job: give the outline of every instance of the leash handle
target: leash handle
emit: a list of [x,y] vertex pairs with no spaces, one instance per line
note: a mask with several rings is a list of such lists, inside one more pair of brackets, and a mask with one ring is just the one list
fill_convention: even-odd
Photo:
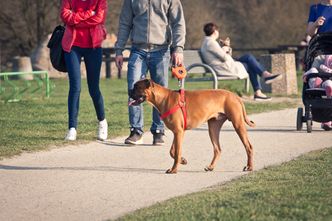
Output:
[[182,66],[173,66],[171,67],[172,75],[178,79],[178,83],[180,88],[183,89],[184,87],[184,83],[183,79],[187,76],[187,72],[185,67],[181,65]]
[[184,66],[180,65],[182,66],[172,66],[171,71],[172,71],[172,75],[178,79],[181,80],[186,77],[187,73],[187,72]]

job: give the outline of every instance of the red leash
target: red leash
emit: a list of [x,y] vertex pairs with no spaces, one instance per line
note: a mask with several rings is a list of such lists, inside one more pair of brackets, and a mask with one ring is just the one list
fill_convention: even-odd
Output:
[[175,106],[165,113],[160,116],[162,120],[163,119],[167,118],[170,115],[174,113],[180,108],[181,108],[183,114],[184,122],[184,129],[188,128],[187,127],[187,115],[185,105],[185,94],[184,89],[180,89],[179,91],[180,93],[180,97],[178,102]]

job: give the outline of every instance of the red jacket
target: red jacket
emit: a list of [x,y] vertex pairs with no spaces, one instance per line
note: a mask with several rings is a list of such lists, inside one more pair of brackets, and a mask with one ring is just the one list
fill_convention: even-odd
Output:
[[[93,49],[94,48],[101,46],[102,41],[106,38],[106,30],[104,25],[107,11],[107,4],[106,0],[90,0],[90,5],[88,11],[83,11],[77,12],[75,9],[75,4],[77,0],[62,0],[61,12],[60,13],[61,18],[66,25],[65,32],[62,41],[62,46],[64,51],[70,52],[74,41],[76,36],[76,28],[89,28],[92,40]],[[95,14],[96,15],[92,15],[94,10]]]

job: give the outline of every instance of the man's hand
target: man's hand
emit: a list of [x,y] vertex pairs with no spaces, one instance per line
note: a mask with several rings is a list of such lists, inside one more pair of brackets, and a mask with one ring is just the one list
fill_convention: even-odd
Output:
[[121,71],[122,70],[123,62],[123,55],[117,55],[115,58],[115,62],[118,69],[119,70]]
[[326,17],[320,16],[315,22],[315,26],[318,27],[323,25],[326,19],[324,18]]
[[304,83],[308,82],[307,81],[307,76],[305,75],[304,74],[302,78]]
[[183,64],[183,53],[174,52],[174,54],[173,52],[171,57],[172,61],[172,64],[178,66],[182,66]]

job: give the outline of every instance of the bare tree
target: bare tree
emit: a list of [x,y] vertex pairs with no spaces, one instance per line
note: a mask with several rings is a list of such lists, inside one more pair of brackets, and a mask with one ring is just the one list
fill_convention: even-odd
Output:
[[[274,47],[280,44],[296,44],[303,38],[309,10],[309,5],[318,1],[313,0],[203,0],[182,0],[186,19],[187,33],[186,48],[199,48],[204,35],[202,29],[204,24],[211,21],[217,22],[221,29],[221,37],[229,36],[232,40],[233,47],[241,48],[246,47]],[[6,63],[12,56],[19,55],[30,55],[31,51],[51,32],[56,25],[61,23],[59,16],[59,12],[61,0],[7,0],[1,2],[0,25],[0,46],[2,60],[2,64]],[[106,26],[109,32],[117,34],[118,20],[123,0],[108,0],[109,8],[106,22]]]
[[13,55],[29,55],[33,49],[37,45],[44,39],[58,21],[58,10],[60,2],[59,0],[13,0],[2,2],[2,11],[0,14],[0,25],[1,35],[0,42],[2,46],[2,55],[7,62]]

